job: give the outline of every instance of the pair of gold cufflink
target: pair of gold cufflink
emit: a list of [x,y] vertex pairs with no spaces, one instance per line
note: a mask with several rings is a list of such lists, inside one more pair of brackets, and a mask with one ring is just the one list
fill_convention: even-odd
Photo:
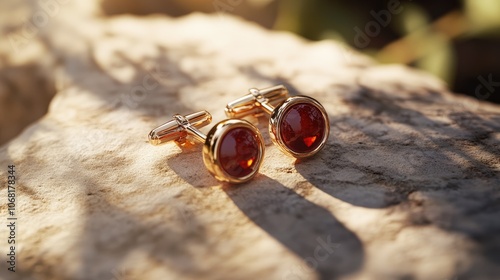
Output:
[[263,112],[269,114],[269,132],[272,140],[284,153],[297,158],[304,158],[312,156],[322,149],[328,140],[330,128],[328,116],[323,106],[313,98],[305,96],[297,96],[289,97],[289,93],[286,87],[281,85],[263,89],[250,89],[250,93],[226,105],[225,114],[229,119],[219,122],[205,135],[197,129],[212,123],[212,117],[208,111],[202,111],[184,116],[178,114],[174,115],[172,120],[152,130],[149,134],[149,142],[154,145],[159,145],[173,140],[180,144],[184,144],[188,135],[204,143],[203,150],[203,160],[206,167],[217,180],[233,183],[243,183],[253,178],[257,173],[264,157],[265,145],[260,131],[248,121],[239,119],[249,115],[260,116]]

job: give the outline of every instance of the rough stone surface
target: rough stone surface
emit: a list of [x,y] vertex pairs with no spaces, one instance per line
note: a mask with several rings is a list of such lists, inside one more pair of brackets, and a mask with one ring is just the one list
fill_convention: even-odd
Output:
[[[95,19],[82,21],[71,14],[60,13],[37,38],[55,58],[53,76],[57,92],[46,115],[0,149],[1,217],[5,218],[7,165],[16,164],[18,205],[17,253],[19,266],[15,276],[7,271],[4,252],[0,257],[2,279],[383,279],[494,279],[500,272],[500,107],[449,94],[442,83],[429,75],[400,66],[382,66],[332,41],[312,43],[286,33],[271,32],[229,16],[222,17],[197,14],[175,20],[161,17]],[[238,186],[223,185],[214,179],[203,166],[200,144],[181,147],[172,142],[156,148],[146,142],[149,130],[167,120],[175,113],[185,114],[206,109],[214,115],[214,123],[223,119],[225,104],[247,92],[249,87],[265,87],[284,83],[293,93],[312,96],[323,104],[330,117],[331,129],[330,139],[324,150],[310,160],[298,161],[284,155],[270,142],[266,119],[254,119],[266,138],[266,153],[261,172],[249,183]],[[7,230],[2,227],[0,240],[7,240]],[[0,248],[3,253],[7,245],[2,241]]]
[[[30,11],[25,4],[15,3],[18,1],[3,1],[0,5],[1,11],[9,11],[9,15],[2,14],[0,18],[0,67],[0,145],[4,144],[22,131],[22,129],[45,114],[49,103],[55,92],[54,84],[47,69],[53,64],[53,57],[34,32],[30,33],[25,28],[23,20],[29,16]],[[8,36],[8,34],[22,34],[25,36]],[[13,44],[11,38],[20,45]],[[26,37],[26,40],[14,40]]]

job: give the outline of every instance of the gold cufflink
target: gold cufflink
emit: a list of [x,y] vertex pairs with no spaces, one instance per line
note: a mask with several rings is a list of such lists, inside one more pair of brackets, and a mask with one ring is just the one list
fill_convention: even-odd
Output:
[[202,111],[184,116],[178,114],[174,115],[172,120],[152,130],[149,134],[149,142],[153,145],[159,145],[172,140],[180,144],[185,143],[188,135],[199,141],[204,143],[202,154],[204,163],[209,172],[218,180],[233,183],[241,183],[246,182],[253,178],[257,173],[261,165],[264,155],[264,144],[263,139],[259,131],[255,126],[244,120],[230,119],[219,122],[205,135],[198,129],[211,123],[212,117],[210,113],[206,111]]
[[310,97],[304,96],[298,96],[288,97],[289,93],[286,87],[282,85],[272,87],[263,89],[249,89],[250,93],[234,101],[227,104],[225,111],[227,117],[234,118],[241,118],[249,115],[260,116],[264,112],[270,115],[269,124],[269,130],[272,141],[286,154],[299,158],[303,158],[312,156],[322,149],[325,145],[328,139],[330,130],[329,119],[325,109],[318,101]]

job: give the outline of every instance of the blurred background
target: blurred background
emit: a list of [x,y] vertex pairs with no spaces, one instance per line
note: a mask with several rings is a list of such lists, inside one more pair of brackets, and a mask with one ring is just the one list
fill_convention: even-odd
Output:
[[[230,15],[239,16],[269,29],[290,31],[310,40],[332,39],[365,53],[381,63],[401,63],[432,73],[447,82],[451,91],[469,95],[477,99],[500,104],[500,0],[457,0],[437,1],[425,0],[415,1],[409,0],[359,1],[313,0],[172,0],[167,1],[147,0],[91,0],[84,4],[91,3],[96,7],[91,14],[104,18],[128,14],[138,16],[157,14],[178,17],[194,12],[211,13],[221,16]],[[30,41],[29,47],[17,54],[12,47],[12,34],[19,33],[26,21],[43,11],[43,5],[60,2],[64,5],[83,3],[69,0],[7,0],[0,3],[0,78],[0,145],[17,135],[23,128],[44,115],[55,90],[53,75],[42,65],[53,63],[49,60],[50,46]],[[79,8],[72,10],[80,12]]]
[[[342,42],[367,54],[382,63],[403,63],[432,73],[447,82],[452,91],[467,94],[483,100],[500,103],[500,0],[453,0],[441,1],[423,0],[417,1],[399,0],[371,1],[367,0],[349,1],[327,0],[175,0],[160,2],[153,0],[104,0],[101,5],[106,16],[128,13],[139,15],[145,15],[155,13],[164,13],[174,17],[188,14],[194,11],[209,13],[232,14],[238,15],[271,29],[290,31],[311,40],[333,39]],[[491,86],[483,85],[487,81]],[[495,86],[499,89],[494,92]]]

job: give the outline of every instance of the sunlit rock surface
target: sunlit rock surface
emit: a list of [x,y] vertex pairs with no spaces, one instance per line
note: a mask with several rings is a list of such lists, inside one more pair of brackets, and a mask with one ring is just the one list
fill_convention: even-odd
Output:
[[[44,42],[44,52],[53,59],[47,65],[36,59],[28,62],[45,71],[46,83],[53,83],[56,93],[45,116],[0,149],[1,214],[6,219],[7,165],[16,164],[18,205],[17,257],[19,266],[15,275],[7,271],[6,254],[1,254],[1,279],[422,279],[492,279],[500,273],[500,107],[453,95],[434,77],[400,66],[381,66],[335,42],[310,43],[287,33],[271,32],[232,17],[197,14],[175,20],[162,17],[81,18],[61,11],[31,42]],[[310,95],[322,103],[330,115],[331,137],[325,149],[312,159],[301,161],[285,156],[270,142],[266,119],[252,119],[264,133],[267,151],[260,174],[251,182],[240,186],[222,185],[211,176],[202,163],[201,144],[181,147],[172,142],[157,148],[146,143],[148,131],[173,116],[206,109],[214,115],[214,123],[224,119],[224,104],[246,93],[249,87],[264,87],[284,83],[293,94]],[[31,91],[45,92],[35,78],[26,78]],[[0,240],[7,240],[7,228],[2,227]]]

